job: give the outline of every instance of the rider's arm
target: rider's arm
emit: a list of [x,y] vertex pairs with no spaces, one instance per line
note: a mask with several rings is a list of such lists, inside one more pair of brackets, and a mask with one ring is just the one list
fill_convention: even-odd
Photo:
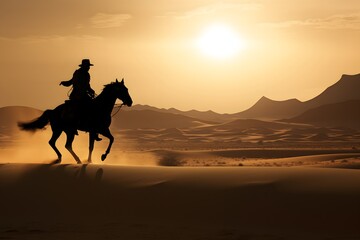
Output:
[[73,75],[72,79],[71,79],[67,81],[63,81],[59,84],[67,87],[68,87],[72,85],[73,85],[74,81],[74,79],[75,79],[79,78],[77,77],[79,73],[78,74],[78,70],[76,70],[73,74]]
[[73,79],[67,81],[63,81],[59,84],[67,87],[68,87],[72,85],[73,83]]

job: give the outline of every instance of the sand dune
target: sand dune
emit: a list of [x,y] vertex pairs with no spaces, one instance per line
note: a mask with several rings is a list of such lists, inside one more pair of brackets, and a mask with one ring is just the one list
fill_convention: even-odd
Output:
[[16,106],[11,106],[9,107],[1,107],[0,110],[0,134],[3,134],[7,135],[12,134],[20,132],[19,131],[17,124],[17,122],[22,121],[28,121],[33,119],[41,115],[42,111],[32,108],[28,107]]
[[205,121],[203,122],[198,119],[177,114],[160,112],[149,110],[134,110],[132,111],[121,111],[113,118],[112,127],[118,128],[133,129],[142,128],[152,129],[175,128],[186,128],[200,126],[209,122]]
[[284,167],[317,166],[339,168],[358,169],[360,165],[360,152],[356,150],[347,150],[313,149],[235,149],[233,150],[197,151],[181,151],[159,150],[147,152],[153,154],[152,161],[161,166],[235,166],[258,167]]
[[254,239],[258,240],[291,239],[360,239],[360,231],[358,224],[360,213],[360,171],[354,170],[311,168],[189,168],[141,167],[126,167],[106,165],[52,165],[30,164],[2,164],[0,168],[0,203],[2,207],[0,222],[0,238],[6,239],[161,239]]

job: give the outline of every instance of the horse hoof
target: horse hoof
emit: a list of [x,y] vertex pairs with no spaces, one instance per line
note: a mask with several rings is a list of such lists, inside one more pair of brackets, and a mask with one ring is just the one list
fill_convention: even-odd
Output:
[[77,164],[82,164],[82,162],[81,161],[77,161]]
[[101,160],[104,161],[106,159],[107,155],[105,154],[104,153],[101,157]]
[[53,161],[49,164],[60,164],[61,163],[61,159],[58,159]]

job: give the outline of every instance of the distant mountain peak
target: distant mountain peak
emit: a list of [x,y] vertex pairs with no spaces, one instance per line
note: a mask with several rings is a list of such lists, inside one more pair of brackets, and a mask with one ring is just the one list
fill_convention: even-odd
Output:
[[305,102],[308,106],[310,108],[321,106],[321,105],[335,103],[350,100],[360,99],[360,74],[351,75],[343,74],[339,81],[327,88],[320,94],[314,98],[306,102]]
[[343,80],[353,79],[358,78],[360,81],[360,73],[358,74],[352,75],[346,74],[342,74],[340,81]]
[[271,102],[275,100],[273,100],[265,96],[262,96],[258,101],[258,102],[271,101]]
[[253,106],[253,107],[261,105],[266,105],[275,103],[276,101],[269,98],[265,96],[262,96]]
[[302,102],[294,98],[286,100],[279,101],[273,100],[267,97],[263,96],[256,102],[253,106],[246,110],[235,115],[240,118],[246,118],[269,119],[277,119],[282,118],[289,115],[296,115],[300,108],[301,108]]
[[340,84],[356,84],[360,83],[360,74],[351,75],[347,74],[342,74],[342,75],[339,81],[334,84],[328,88],[331,88],[332,86],[336,86]]
[[269,98],[265,96],[263,96],[258,100],[257,104],[260,103],[268,102],[269,103],[281,103],[296,102],[301,102],[301,101],[295,98],[288,99],[284,100],[274,100]]

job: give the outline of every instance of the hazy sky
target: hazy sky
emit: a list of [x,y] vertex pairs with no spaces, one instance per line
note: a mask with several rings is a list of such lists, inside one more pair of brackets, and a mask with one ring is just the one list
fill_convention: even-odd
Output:
[[[17,105],[30,106],[42,109],[54,108],[65,100],[69,89],[58,85],[61,80],[69,80],[83,58],[90,58],[95,66],[90,70],[92,87],[99,94],[103,85],[123,76],[135,103],[159,107],[173,107],[183,110],[198,109],[232,113],[244,110],[252,105],[263,95],[275,100],[297,98],[304,101],[313,97],[338,80],[343,73],[353,74],[360,73],[360,0],[257,0],[251,1],[169,0],[0,0],[0,106]],[[201,50],[199,39],[204,38],[205,31],[215,25],[225,26],[241,44],[240,49],[229,57],[214,57]]]

